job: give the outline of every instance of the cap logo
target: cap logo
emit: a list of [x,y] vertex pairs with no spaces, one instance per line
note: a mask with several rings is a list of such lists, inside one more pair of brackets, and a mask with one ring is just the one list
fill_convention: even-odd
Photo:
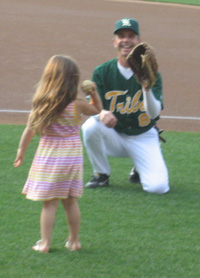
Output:
[[122,19],[122,26],[131,26],[130,19]]

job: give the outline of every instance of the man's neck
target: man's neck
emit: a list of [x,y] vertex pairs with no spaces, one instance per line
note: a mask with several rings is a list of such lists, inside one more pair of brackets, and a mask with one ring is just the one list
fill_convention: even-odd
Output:
[[133,72],[129,66],[129,68],[122,66],[119,62],[118,60],[117,66],[119,71],[124,78],[128,80],[133,76]]
[[118,61],[123,67],[128,68],[129,68],[129,66],[125,57],[118,57]]

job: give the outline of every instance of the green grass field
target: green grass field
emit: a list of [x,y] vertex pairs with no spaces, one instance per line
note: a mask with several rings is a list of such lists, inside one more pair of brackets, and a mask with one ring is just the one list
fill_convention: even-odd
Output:
[[[78,252],[70,252],[63,247],[68,232],[63,211],[60,204],[53,233],[51,252],[47,254],[42,254],[32,251],[31,247],[40,237],[40,225],[39,221],[42,204],[26,200],[21,194],[38,142],[38,138],[34,137],[27,151],[24,163],[20,168],[14,168],[12,165],[15,158],[17,146],[24,126],[6,125],[0,125],[1,137],[0,135],[1,152],[0,163],[1,167],[0,178],[0,190],[1,194],[0,211],[0,245],[1,249],[0,256],[0,278],[119,278],[200,278],[200,266],[199,262],[200,246],[200,238],[199,234],[200,226],[199,215],[200,177],[199,173],[200,157],[199,153],[200,145],[200,133],[178,132],[164,132],[164,136],[168,143],[162,145],[163,152],[169,171],[171,191],[167,194],[161,196],[144,193],[139,184],[135,185],[128,182],[128,175],[132,166],[130,160],[110,158],[112,173],[109,187],[95,190],[85,189],[83,196],[79,201],[82,217],[80,236],[83,248]],[[90,164],[85,153],[84,168],[84,176],[85,182],[89,179],[92,172]],[[196,5],[200,5],[200,0],[178,0],[172,1],[160,0],[154,2],[164,2]]]
[[200,0],[144,0],[142,1],[157,2],[172,3],[176,4],[180,4],[195,5],[200,5]]
[[[29,170],[38,142],[38,138],[34,137],[27,151],[24,163],[21,167],[15,169],[12,165],[15,158],[17,146],[24,126],[12,126],[0,125],[1,135],[0,139],[1,147],[1,165],[0,186],[1,196],[0,211],[1,215],[0,238],[0,277],[13,278],[52,278],[56,277],[79,278],[114,278],[118,277],[129,278],[195,278],[200,277],[200,268],[199,259],[200,247],[199,232],[200,228],[199,213],[199,170],[200,160],[199,151],[200,133],[164,132],[163,136],[167,139],[167,143],[162,145],[163,152],[169,170],[171,191],[167,194],[161,196],[144,193],[139,184],[135,185],[128,182],[128,174],[132,166],[130,160],[111,158],[110,162],[112,169],[110,187],[99,189],[84,189],[84,195],[79,201],[82,217],[80,237],[82,244],[82,250],[74,253],[67,250],[63,247],[67,232],[64,213],[60,204],[58,211],[53,236],[52,248],[50,254],[40,254],[31,250],[31,246],[40,238],[39,228],[39,220],[42,203],[38,202],[33,202],[25,199],[21,192]],[[85,181],[89,180],[91,173],[91,166],[85,154],[84,169]]]

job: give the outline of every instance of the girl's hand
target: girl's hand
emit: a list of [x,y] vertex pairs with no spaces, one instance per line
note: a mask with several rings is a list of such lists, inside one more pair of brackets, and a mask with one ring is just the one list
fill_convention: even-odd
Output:
[[21,137],[19,145],[17,152],[16,158],[13,165],[14,167],[18,167],[23,163],[25,152],[29,144],[29,143],[34,135],[33,131],[30,128],[28,123]]
[[23,164],[24,156],[21,152],[22,151],[18,151],[17,154],[16,158],[13,165],[14,167],[18,167],[21,166],[22,162]]
[[81,87],[82,91],[86,94],[86,96],[94,94],[96,90],[96,84],[90,80],[85,80],[84,82],[83,80]]

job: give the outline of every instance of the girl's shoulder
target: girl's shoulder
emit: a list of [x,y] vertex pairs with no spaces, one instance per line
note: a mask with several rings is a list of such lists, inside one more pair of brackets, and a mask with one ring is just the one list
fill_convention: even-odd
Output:
[[74,105],[75,109],[81,110],[81,107],[84,105],[88,105],[88,102],[85,100],[87,99],[82,96],[77,96],[76,100],[74,101]]
[[63,111],[60,116],[58,120],[59,120],[60,123],[63,119],[64,121],[68,120],[66,121],[71,121],[73,122],[75,118],[75,120],[78,124],[80,120],[80,118],[78,110],[77,99],[73,101],[68,104]]
[[76,100],[71,101],[65,108],[64,111],[73,110],[76,104]]
[[75,100],[71,102],[65,107],[65,108],[61,114],[61,117],[65,117],[69,115],[73,115],[75,110],[76,110],[76,100]]

